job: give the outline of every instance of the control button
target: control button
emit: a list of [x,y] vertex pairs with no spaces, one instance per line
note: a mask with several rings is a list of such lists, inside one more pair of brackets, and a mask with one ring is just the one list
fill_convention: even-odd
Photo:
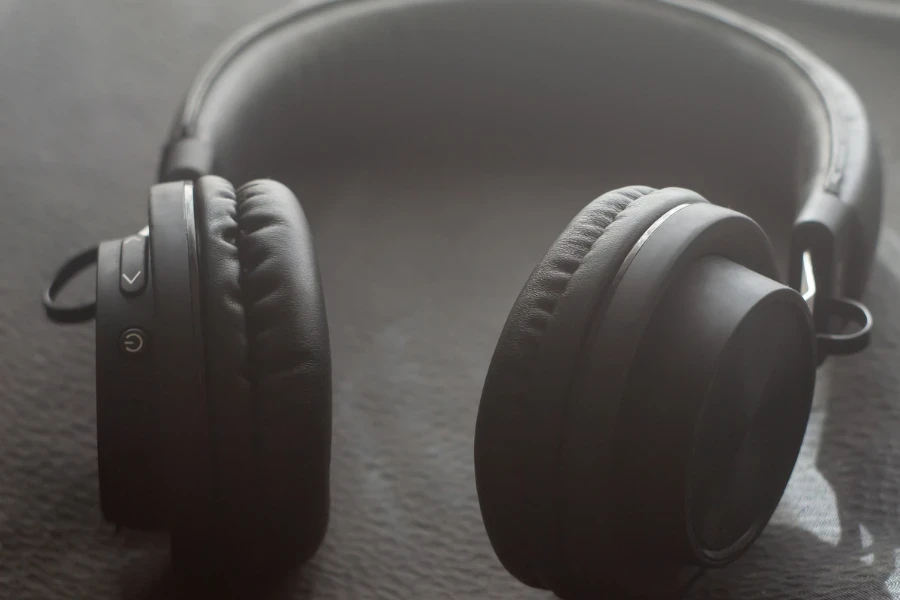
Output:
[[149,335],[143,330],[139,328],[130,328],[122,333],[119,339],[119,349],[122,354],[128,356],[138,356],[146,352],[149,344]]
[[123,239],[121,246],[120,275],[120,289],[123,294],[130,295],[135,295],[142,292],[146,283],[146,238],[142,235],[134,235]]

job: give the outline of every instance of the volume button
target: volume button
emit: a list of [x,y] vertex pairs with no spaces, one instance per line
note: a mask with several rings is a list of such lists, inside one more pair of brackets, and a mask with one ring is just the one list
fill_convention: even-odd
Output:
[[119,279],[120,290],[123,294],[131,296],[141,294],[146,284],[146,238],[142,235],[135,235],[123,239],[121,246],[121,255]]

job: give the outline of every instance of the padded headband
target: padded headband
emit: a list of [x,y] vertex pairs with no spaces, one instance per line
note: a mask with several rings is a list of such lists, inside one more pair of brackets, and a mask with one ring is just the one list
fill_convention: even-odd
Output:
[[852,89],[837,73],[794,41],[761,24],[708,2],[661,0],[316,0],[291,7],[239,32],[212,57],[189,88],[162,157],[159,180],[190,179],[213,172],[239,184],[257,177],[301,178],[308,172],[397,159],[412,170],[418,160],[481,160],[487,165],[528,164],[539,173],[542,165],[566,163],[575,172],[602,169],[623,178],[621,183],[690,187],[721,204],[740,209],[762,224],[780,254],[782,275],[792,287],[800,289],[803,252],[812,255],[819,296],[861,296],[874,255],[881,212],[881,170],[866,112]]

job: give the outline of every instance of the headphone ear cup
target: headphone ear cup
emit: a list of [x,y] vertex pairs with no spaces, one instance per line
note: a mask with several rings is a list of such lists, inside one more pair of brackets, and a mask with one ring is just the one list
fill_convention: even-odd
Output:
[[220,176],[199,178],[195,188],[195,213],[199,251],[202,324],[205,339],[206,385],[212,442],[213,494],[209,530],[202,532],[173,532],[173,554],[195,564],[196,554],[262,570],[281,562],[305,561],[316,551],[324,535],[328,522],[331,431],[331,358],[326,312],[310,229],[300,204],[289,188],[273,181],[253,181],[237,190]]
[[553,565],[557,551],[555,527],[559,444],[566,412],[566,400],[584,338],[595,320],[601,318],[606,297],[616,275],[632,247],[655,221],[677,206],[706,201],[694,192],[675,188],[656,190],[646,187],[629,187],[607,193],[584,208],[562,233],[532,273],[512,309],[501,334],[488,371],[480,403],[475,434],[475,470],[478,495],[485,526],[494,549],[504,566],[518,579],[531,586],[559,589],[552,581],[561,577]]
[[589,597],[601,591],[620,596],[661,597],[683,590],[701,569],[722,566],[736,559],[753,543],[775,509],[795,462],[809,413],[815,378],[815,338],[809,309],[798,292],[779,283],[771,245],[759,226],[744,215],[713,205],[688,190],[633,188],[611,193],[592,203],[570,224],[532,274],[506,322],[485,381],[475,434],[475,468],[479,501],[489,538],[503,565],[525,584],[552,589],[560,597]]

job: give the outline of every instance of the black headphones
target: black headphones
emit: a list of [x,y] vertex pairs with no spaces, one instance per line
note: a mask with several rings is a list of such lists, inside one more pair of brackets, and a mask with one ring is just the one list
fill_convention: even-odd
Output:
[[[96,316],[98,452],[103,515],[120,526],[171,531],[175,562],[208,561],[261,571],[312,557],[327,530],[331,441],[331,361],[326,311],[310,229],[299,201],[285,185],[257,176],[299,175],[324,161],[397,152],[412,156],[488,152],[549,162],[560,148],[575,146],[584,163],[698,189],[627,187],[600,196],[575,216],[533,271],[506,320],[484,384],[474,440],[476,484],[485,527],[501,563],[520,581],[571,598],[600,593],[653,595],[683,590],[703,569],[728,564],[748,549],[769,520],[787,484],[804,435],[818,366],[827,356],[865,349],[873,322],[860,300],[872,264],[882,211],[879,157],[864,109],[850,86],[818,58],[771,29],[704,1],[650,0],[347,0],[304,3],[252,25],[224,44],[193,81],[174,122],[150,196],[148,229],[101,245],[67,262],[45,294],[44,303],[54,321],[77,322]],[[97,304],[61,308],[55,297],[69,278],[96,260]],[[772,194],[747,199],[750,188]],[[733,180],[732,191],[711,182]],[[724,206],[748,206],[748,216]]]

